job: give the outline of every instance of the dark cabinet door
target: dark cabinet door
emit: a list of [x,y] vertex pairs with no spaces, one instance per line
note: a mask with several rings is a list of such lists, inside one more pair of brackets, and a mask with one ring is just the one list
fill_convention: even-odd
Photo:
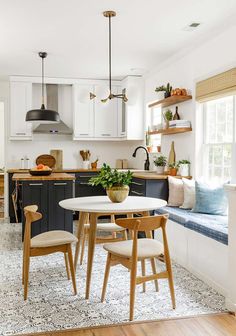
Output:
[[66,210],[59,206],[59,201],[73,197],[73,181],[48,181],[48,206],[49,210],[48,215],[49,220],[48,223],[48,230],[63,230],[73,232],[73,215],[72,211]]
[[[38,205],[38,210],[42,215],[42,219],[33,223],[31,227],[31,238],[43,232],[48,231],[48,185],[47,181],[22,181],[22,211],[23,212],[24,207],[28,205]],[[22,236],[24,235],[24,231],[25,219],[24,215],[22,213],[23,221],[23,225]]]
[[95,172],[87,172],[83,173],[80,173],[76,174],[75,189],[75,197],[79,197],[94,196],[106,195],[106,193],[104,189],[100,186],[93,186],[89,185],[89,182],[90,178],[95,176],[99,173]]
[[129,195],[132,196],[146,196],[146,180],[139,178],[135,178],[135,176],[132,180],[130,187],[130,191]]

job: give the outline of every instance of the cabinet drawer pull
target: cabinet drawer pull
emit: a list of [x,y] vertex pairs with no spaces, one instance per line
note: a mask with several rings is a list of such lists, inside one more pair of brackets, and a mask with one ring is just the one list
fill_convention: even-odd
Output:
[[90,134],[86,133],[81,133],[78,135],[83,136],[88,136]]
[[44,184],[42,183],[31,183],[28,185],[33,186],[42,186]]
[[16,135],[26,135],[26,133],[22,132],[16,132]]
[[111,134],[100,134],[103,136],[111,136]]
[[83,176],[79,175],[76,177],[80,178],[91,178],[95,176],[95,174],[93,175],[81,175]]
[[63,182],[55,182],[54,185],[57,186],[67,185],[67,183]]
[[131,184],[139,186],[143,186],[143,184],[142,183],[132,182],[131,183]]
[[145,194],[134,191],[131,191],[131,193],[132,193],[139,196],[143,196]]
[[83,182],[79,182],[80,185],[89,185],[89,183]]

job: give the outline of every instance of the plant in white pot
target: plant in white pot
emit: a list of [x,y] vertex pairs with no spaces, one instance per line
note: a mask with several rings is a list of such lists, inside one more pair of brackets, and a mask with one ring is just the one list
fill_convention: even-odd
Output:
[[190,161],[188,160],[181,160],[178,162],[179,170],[178,168],[179,175],[184,176],[190,176]]
[[129,186],[132,180],[132,174],[130,171],[124,172],[120,172],[116,169],[112,169],[109,165],[103,164],[103,166],[97,176],[93,177],[89,180],[89,184],[93,186],[96,186],[101,185],[106,191],[107,195],[112,202],[116,203],[120,203],[124,201],[127,197],[129,193]]
[[154,162],[153,160],[155,167],[156,165],[156,173],[160,175],[164,174],[164,170],[167,163],[167,158],[165,156],[161,155],[161,156],[155,158]]
[[166,88],[163,84],[162,86],[156,87],[155,91],[157,94],[157,100],[163,100],[165,97]]

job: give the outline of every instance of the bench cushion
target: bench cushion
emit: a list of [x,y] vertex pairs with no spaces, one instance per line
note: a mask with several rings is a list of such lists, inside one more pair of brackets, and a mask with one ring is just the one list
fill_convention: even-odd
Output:
[[155,213],[158,214],[169,213],[169,218],[173,221],[177,223],[186,227],[187,228],[202,234],[226,245],[228,244],[228,217],[226,216],[214,215],[195,213],[190,210],[187,210],[174,207],[167,207],[169,206],[158,209]]

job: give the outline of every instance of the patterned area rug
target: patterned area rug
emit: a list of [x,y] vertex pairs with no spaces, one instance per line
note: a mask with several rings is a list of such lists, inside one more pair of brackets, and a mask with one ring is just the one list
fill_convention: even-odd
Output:
[[[72,295],[72,287],[71,282],[67,280],[63,254],[56,254],[48,256],[32,258],[30,268],[30,279],[28,299],[25,303],[23,299],[23,289],[21,283],[21,272],[22,252],[19,248],[21,244],[19,239],[16,244],[17,231],[19,237],[20,229],[19,225],[13,228],[13,247],[11,251],[1,247],[0,256],[1,273],[0,278],[0,335],[6,335],[57,330],[127,322],[129,314],[129,272],[121,266],[116,266],[111,269],[105,304],[100,302],[100,298],[106,258],[106,254],[101,245],[96,245],[90,300],[84,300],[86,271],[86,259],[83,266],[77,268],[77,282],[78,296]],[[224,297],[177,264],[173,263],[177,308],[172,310],[167,280],[159,280],[159,293],[155,292],[153,283],[147,283],[147,292],[142,294],[142,286],[137,287],[135,311],[135,320],[149,320],[178,317],[218,312],[224,311]],[[158,261],[159,270],[163,268],[162,264]],[[3,238],[4,234],[0,239],[0,247]]]

